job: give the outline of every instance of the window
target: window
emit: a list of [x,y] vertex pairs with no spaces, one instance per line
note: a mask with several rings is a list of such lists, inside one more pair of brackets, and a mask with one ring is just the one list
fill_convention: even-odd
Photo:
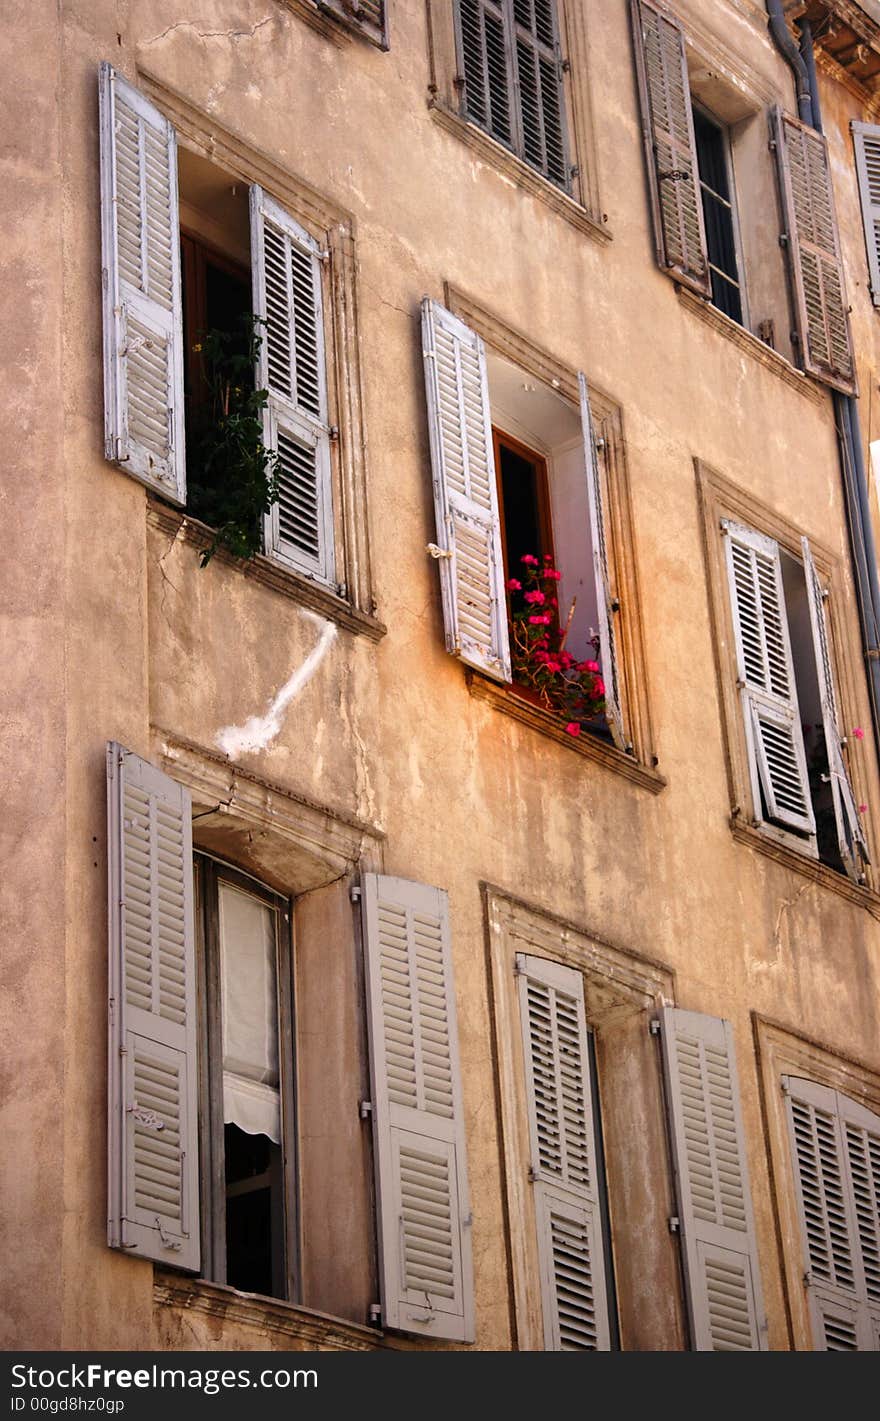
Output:
[[382,49],[388,49],[388,37],[387,20],[388,0],[315,0],[321,10],[335,17],[345,24]]
[[723,127],[705,112],[694,106],[693,113],[695,141],[713,304],[737,322],[743,322],[743,305],[738,266],[735,213],[733,199],[727,135]]

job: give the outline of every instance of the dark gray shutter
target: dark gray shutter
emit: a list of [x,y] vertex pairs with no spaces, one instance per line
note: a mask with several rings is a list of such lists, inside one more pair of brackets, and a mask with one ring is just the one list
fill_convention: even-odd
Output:
[[661,1013],[661,1034],[692,1345],[695,1350],[737,1351],[766,1349],[767,1342],[731,1025],[727,1021],[666,1006]]
[[628,749],[622,714],[615,626],[618,604],[611,596],[602,482],[586,377],[581,371],[579,377],[580,401],[593,554],[594,576],[596,589],[602,675],[605,686],[605,713],[615,744],[621,749]]
[[645,0],[631,0],[632,25],[649,187],[659,265],[678,280],[706,296],[712,294],[697,163],[690,90],[686,61],[684,33],[674,19]]
[[200,1263],[197,1103],[197,1049],[190,796],[187,791],[157,769],[114,742],[107,746],[109,905],[109,1099],[108,1240],[110,1245],[154,1260],[197,1271]]
[[582,976],[578,971],[538,957],[518,953],[516,959],[525,1063],[531,1157],[529,1177],[534,1189],[543,1310],[545,1350],[608,1350],[610,1335],[599,1197],[599,1185],[591,1071],[585,1019]]
[[521,155],[550,180],[567,189],[570,185],[561,63],[554,0],[513,0],[513,36],[518,102]]
[[773,140],[776,151],[787,250],[794,293],[795,313],[803,368],[830,385],[849,393],[855,390],[855,368],[827,145],[824,135],[775,108],[772,117]]
[[391,877],[365,873],[361,884],[373,1091],[373,1112],[383,1325],[409,1333],[463,1341],[473,1341],[473,1294],[471,1229],[447,895],[440,889]]
[[361,34],[382,49],[388,49],[387,10],[387,0],[318,0],[319,7]]
[[852,122],[853,137],[871,290],[875,306],[880,304],[880,125]]
[[507,32],[504,0],[457,0],[455,7],[458,49],[464,78],[463,109],[466,116],[510,148],[516,147],[516,128],[513,109],[514,78],[511,51]]
[[182,313],[176,149],[175,131],[162,114],[106,63],[101,64],[99,80],[101,155],[101,196],[106,457],[174,503],[186,502]]
[[250,191],[250,209],[254,313],[263,321],[257,328],[261,339],[256,376],[258,387],[269,391],[263,419],[265,444],[277,451],[280,496],[264,520],[265,551],[299,571],[326,583],[334,582],[334,547],[320,245],[256,184]]

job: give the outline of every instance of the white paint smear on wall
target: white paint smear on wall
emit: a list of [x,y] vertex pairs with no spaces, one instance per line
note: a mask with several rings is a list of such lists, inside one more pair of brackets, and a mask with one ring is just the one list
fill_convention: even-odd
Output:
[[274,698],[264,717],[250,717],[242,726],[227,726],[217,734],[216,743],[232,760],[244,753],[264,750],[280,732],[284,714],[288,706],[310,681],[322,662],[337,634],[337,626],[311,613],[303,613],[322,630],[318,642],[301,666],[295,669],[288,680]]

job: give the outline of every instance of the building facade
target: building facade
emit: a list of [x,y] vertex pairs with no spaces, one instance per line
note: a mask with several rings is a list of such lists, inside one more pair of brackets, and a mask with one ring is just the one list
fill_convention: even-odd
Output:
[[[859,476],[845,421],[864,456],[880,433],[880,18],[873,4],[678,0],[225,0],[15,7],[4,60],[9,110],[3,294],[6,322],[4,676],[3,1345],[32,1348],[880,1349],[880,811],[871,618],[873,484],[853,517]],[[804,69],[800,79],[767,26],[774,8]]]

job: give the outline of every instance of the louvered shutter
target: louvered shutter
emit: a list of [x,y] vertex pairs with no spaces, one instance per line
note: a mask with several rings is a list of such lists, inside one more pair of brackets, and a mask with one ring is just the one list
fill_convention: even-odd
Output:
[[369,1030],[372,1069],[374,1139],[379,1209],[379,1238],[383,1325],[406,1332],[464,1341],[473,1341],[473,1289],[466,1159],[447,897],[442,890],[392,877],[365,874],[362,887]]
[[317,242],[256,184],[250,189],[250,208],[254,314],[264,323],[257,328],[261,339],[256,375],[257,385],[270,395],[263,415],[265,444],[278,452],[279,498],[266,516],[264,534],[267,553],[296,569],[325,583],[334,581],[333,525],[320,248]]
[[694,1350],[738,1351],[766,1349],[767,1343],[732,1033],[730,1022],[666,1006],[661,1012],[661,1035],[675,1169],[682,1248],[692,1343]]
[[594,574],[596,589],[602,674],[605,687],[605,712],[615,744],[621,749],[629,749],[624,729],[621,705],[615,624],[619,604],[611,597],[602,482],[586,377],[579,372],[580,401],[593,555]]
[[423,347],[441,584],[447,649],[472,666],[501,681],[511,681],[511,670],[504,576],[485,354],[481,339],[446,309],[426,297],[422,304]]
[[567,189],[570,185],[562,85],[561,57],[556,26],[555,5],[552,0],[512,0],[516,85],[518,100],[519,139],[521,155],[551,181]]
[[188,792],[157,769],[114,742],[107,746],[108,800],[110,1057],[109,1062],[109,1244],[138,1255],[197,1272],[200,1258],[197,1110],[197,1055],[190,798]]
[[545,1350],[608,1350],[609,1328],[590,1061],[585,1020],[582,977],[576,971],[534,956],[516,955],[525,1062],[531,1156],[529,1176],[534,1188],[543,1309]]
[[844,758],[831,661],[829,632],[824,605],[826,594],[819,581],[807,537],[801,539],[825,738],[840,853],[847,873],[855,882],[864,882],[863,865],[870,861],[857,804]]
[[674,19],[645,0],[632,0],[632,23],[648,177],[659,266],[705,296],[712,294],[701,198],[684,34]]
[[846,393],[855,390],[855,372],[845,288],[826,139],[819,132],[776,109],[772,113],[773,132],[786,232],[786,243],[795,297],[794,303],[803,369]]
[[815,837],[815,828],[793,666],[778,545],[772,539],[728,520],[722,520],[736,645],[738,677],[749,758],[755,821],[763,820],[762,791],[768,819]]
[[388,49],[387,14],[387,0],[318,0],[319,6],[354,29],[382,49]]
[[185,504],[186,494],[183,398],[183,347],[176,146],[175,133],[167,119],[106,63],[101,63],[99,84],[101,161],[102,260],[106,456],[174,503]]
[[853,122],[852,126],[859,189],[865,236],[870,283],[874,304],[880,306],[880,126],[872,124]]
[[455,9],[458,46],[464,81],[463,104],[465,115],[508,147],[515,148],[517,132],[513,101],[514,81],[511,49],[508,38],[504,0],[458,0]]
[[880,1350],[880,1118],[858,1103],[829,1088],[801,1078],[782,1077],[786,1098],[798,1206],[807,1265],[805,1279],[816,1343],[820,1350]]

